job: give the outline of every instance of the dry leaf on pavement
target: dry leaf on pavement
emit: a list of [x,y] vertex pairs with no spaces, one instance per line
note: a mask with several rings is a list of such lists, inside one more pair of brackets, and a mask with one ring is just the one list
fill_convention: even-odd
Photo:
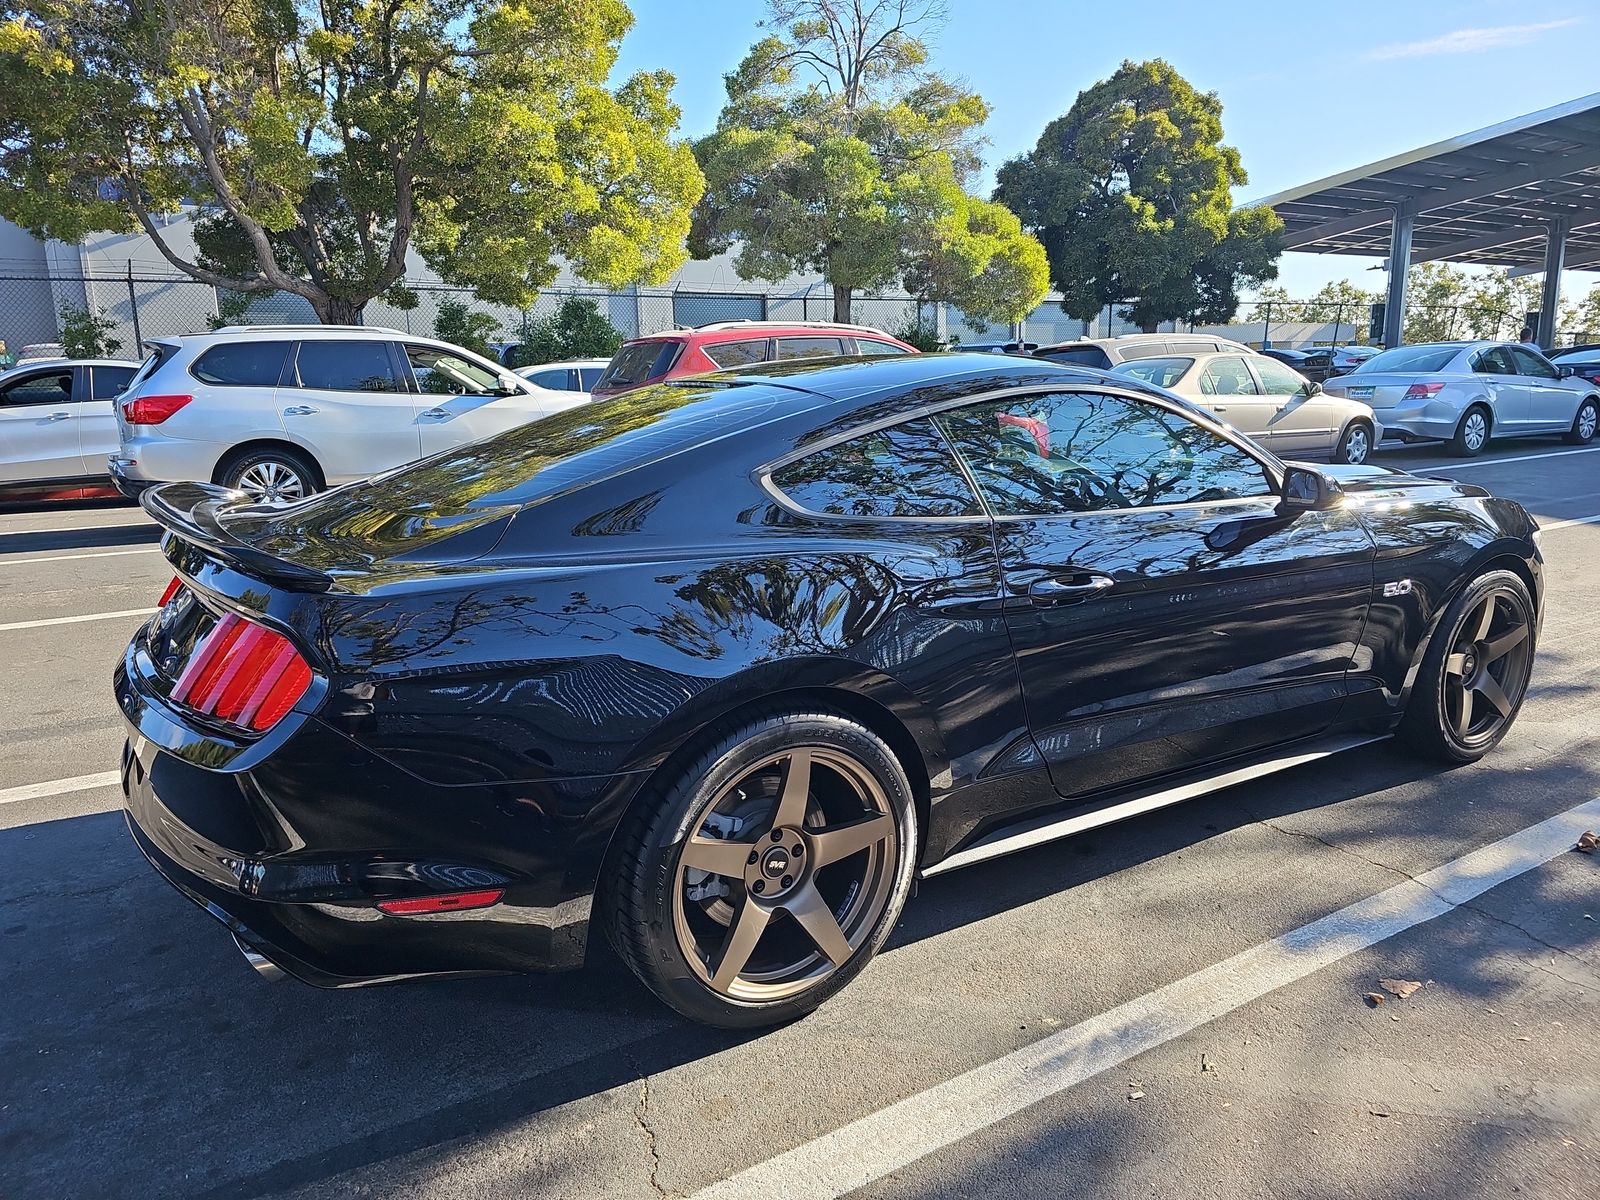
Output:
[[1381,978],[1378,983],[1386,991],[1402,999],[1406,999],[1423,985],[1420,981],[1412,981],[1390,978]]
[[1373,992],[1364,993],[1364,998],[1371,1007],[1381,1006],[1384,1002],[1385,998],[1381,993]]
[[1575,847],[1578,851],[1588,854],[1593,854],[1600,845],[1600,839],[1593,830],[1588,830],[1581,834],[1578,839]]

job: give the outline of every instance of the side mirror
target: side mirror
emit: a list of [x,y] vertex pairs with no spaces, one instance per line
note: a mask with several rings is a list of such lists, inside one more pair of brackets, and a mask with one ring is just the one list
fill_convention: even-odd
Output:
[[1577,370],[1575,366],[1568,364],[1556,364],[1557,370],[1560,378],[1571,378],[1576,376]]
[[1336,507],[1343,499],[1343,493],[1336,481],[1319,471],[1307,467],[1290,465],[1285,471],[1279,507],[1280,515],[1292,515],[1308,511],[1321,511]]
[[1320,382],[1313,380],[1308,382],[1306,393],[1309,397],[1314,397],[1323,394],[1324,389]]

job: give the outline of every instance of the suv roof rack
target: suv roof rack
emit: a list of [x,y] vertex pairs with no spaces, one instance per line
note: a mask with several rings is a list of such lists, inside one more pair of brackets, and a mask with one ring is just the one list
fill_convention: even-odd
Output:
[[269,331],[355,331],[406,336],[399,330],[387,327],[360,325],[316,324],[280,324],[275,323],[256,325],[231,325],[184,336],[204,336],[214,333],[240,333]]
[[792,321],[767,319],[759,320],[742,318],[714,322],[695,326],[682,326],[678,328],[695,331],[710,331],[743,328],[810,328],[857,331],[882,335],[884,331],[867,325],[822,321],[798,320]]

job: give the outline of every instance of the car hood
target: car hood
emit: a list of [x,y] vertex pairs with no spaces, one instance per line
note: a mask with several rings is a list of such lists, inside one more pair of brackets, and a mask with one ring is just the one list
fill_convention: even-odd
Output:
[[1355,496],[1390,495],[1424,489],[1452,488],[1460,495],[1486,496],[1490,494],[1486,489],[1447,478],[1421,476],[1383,465],[1369,464],[1326,464],[1295,463],[1317,471],[1334,480],[1346,494]]

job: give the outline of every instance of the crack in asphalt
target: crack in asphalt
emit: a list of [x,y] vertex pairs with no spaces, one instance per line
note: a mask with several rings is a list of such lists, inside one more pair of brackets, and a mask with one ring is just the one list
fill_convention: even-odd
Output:
[[645,1117],[649,1102],[650,1078],[648,1074],[641,1074],[638,1102],[633,1111],[634,1121],[643,1135],[650,1160],[649,1182],[657,1194],[663,1197],[670,1196],[659,1181],[659,1173],[661,1162],[658,1150],[656,1134]]
[[[1283,835],[1308,840],[1420,885],[1452,907],[1465,909],[1511,929],[1536,944],[1573,960],[1588,973],[1593,972],[1590,964],[1570,950],[1550,942],[1515,922],[1483,907],[1474,901],[1453,901],[1405,870],[1366,856],[1348,847],[1311,832],[1289,828],[1256,814],[1241,804],[1241,809],[1255,822]],[[1540,963],[1534,963],[1536,967],[1576,987],[1595,987],[1600,978],[1596,975],[1596,982],[1585,983],[1571,979]]]

